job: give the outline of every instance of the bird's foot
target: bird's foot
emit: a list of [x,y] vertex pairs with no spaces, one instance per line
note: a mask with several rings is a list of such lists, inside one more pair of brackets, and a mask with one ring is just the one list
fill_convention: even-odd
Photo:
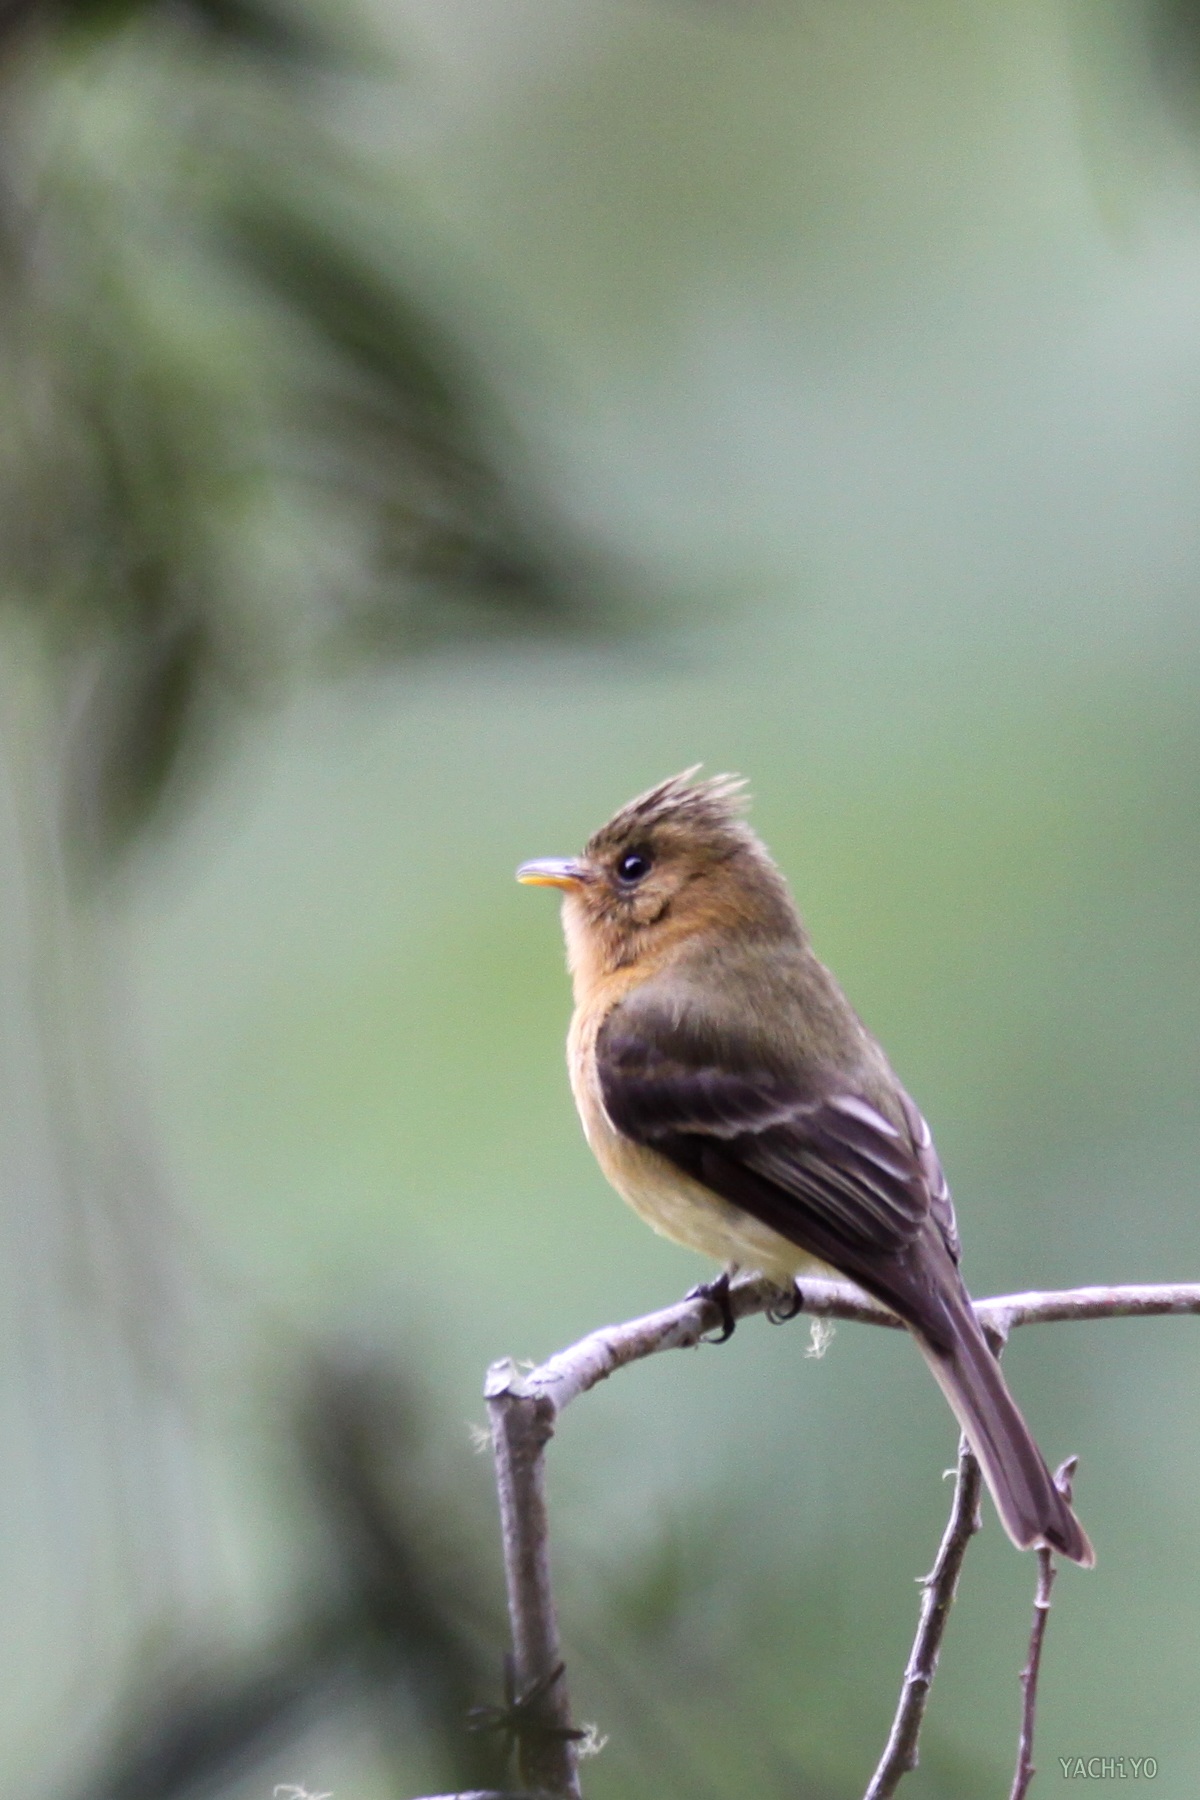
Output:
[[790,1294],[788,1299],[766,1309],[766,1318],[770,1324],[779,1325],[794,1320],[803,1309],[803,1295],[798,1281],[793,1281],[790,1285]]
[[721,1327],[719,1335],[713,1336],[705,1335],[699,1341],[714,1344],[726,1343],[735,1331],[736,1321],[730,1297],[731,1270],[725,1270],[712,1281],[698,1284],[689,1290],[685,1297],[689,1300],[704,1300],[715,1306],[720,1313]]

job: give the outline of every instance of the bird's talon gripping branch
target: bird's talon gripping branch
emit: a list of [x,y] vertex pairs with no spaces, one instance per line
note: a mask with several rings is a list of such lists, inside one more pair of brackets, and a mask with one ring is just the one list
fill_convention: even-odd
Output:
[[730,1297],[730,1274],[727,1269],[710,1282],[698,1284],[689,1289],[685,1298],[689,1300],[703,1300],[716,1307],[720,1315],[720,1330],[718,1335],[705,1334],[699,1342],[717,1345],[727,1342],[733,1335],[737,1322]]
[[787,1291],[790,1297],[768,1308],[766,1312],[767,1322],[773,1325],[780,1325],[792,1321],[803,1311],[804,1305],[803,1291],[798,1281],[793,1281]]

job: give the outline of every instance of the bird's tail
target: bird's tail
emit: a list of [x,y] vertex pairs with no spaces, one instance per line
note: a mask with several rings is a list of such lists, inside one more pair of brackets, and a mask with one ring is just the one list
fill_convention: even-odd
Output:
[[1036,1443],[1006,1385],[999,1362],[987,1344],[966,1295],[944,1296],[949,1329],[946,1343],[936,1347],[917,1333],[919,1345],[978,1459],[1004,1528],[1019,1549],[1046,1545],[1085,1567],[1094,1566],[1094,1550],[1067,1500],[1058,1491]]

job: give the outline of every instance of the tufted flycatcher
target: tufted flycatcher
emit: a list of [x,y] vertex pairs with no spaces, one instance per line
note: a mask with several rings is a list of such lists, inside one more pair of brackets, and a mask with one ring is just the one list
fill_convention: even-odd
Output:
[[1095,1559],[1088,1538],[1054,1482],[977,1322],[958,1268],[959,1242],[952,1202],[928,1126],[811,944],[784,878],[742,815],[741,780],[723,775],[700,783],[691,769],[632,800],[591,837],[578,859],[526,862],[517,879],[563,890],[563,921],[576,1004],[567,1043],[570,1080],[588,1142],[612,1185],[657,1232],[728,1265],[754,1269],[789,1285],[801,1271],[841,1272],[885,1304],[909,1327],[978,1458],[1003,1525],[1017,1547],[1047,1546],[1088,1567]]

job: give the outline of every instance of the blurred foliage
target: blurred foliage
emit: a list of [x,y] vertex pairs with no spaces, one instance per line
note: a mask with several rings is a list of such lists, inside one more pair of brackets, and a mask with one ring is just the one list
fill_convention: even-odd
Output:
[[[67,842],[92,858],[120,848],[153,811],[184,756],[210,746],[223,703],[245,703],[301,657],[404,655],[448,637],[515,626],[555,631],[587,622],[580,554],[519,470],[520,458],[467,348],[439,323],[363,171],[331,142],[309,102],[311,83],[348,56],[351,27],[289,9],[206,0],[180,5],[143,3],[22,8],[8,17],[8,85],[20,103],[8,133],[6,380],[12,405],[3,490],[4,590],[48,621],[68,689]],[[316,513],[309,529],[347,540],[340,564],[292,608],[266,596],[264,515],[283,506]]]
[[[195,1303],[165,1220],[172,1203],[139,1126],[123,1118],[127,1080],[91,964],[104,956],[84,908],[69,919],[58,866],[103,870],[157,819],[181,812],[189,780],[229,741],[246,706],[281,697],[295,677],[393,659],[479,633],[576,630],[598,611],[583,589],[580,553],[530,480],[484,374],[436,307],[362,162],[336,146],[312,101],[322,78],[365,78],[376,62],[355,20],[282,6],[228,0],[9,6],[0,17],[7,116],[0,134],[0,213],[5,229],[0,308],[0,378],[8,405],[0,437],[0,592],[36,630],[42,715],[8,751],[33,775],[23,877],[37,898],[38,1035],[45,1038],[53,1134],[66,1166],[96,1165],[46,1196],[68,1236],[83,1236],[84,1285],[101,1299],[99,1319],[62,1322],[89,1367],[57,1378],[92,1391],[122,1427],[97,1453],[104,1488],[142,1482],[137,1508],[172,1540],[184,1508],[168,1491],[175,1404],[191,1416],[195,1369],[184,1354],[164,1413],[157,1350],[177,1322],[154,1315],[164,1297]],[[403,1476],[411,1441],[385,1454],[409,1410],[371,1367],[337,1368],[318,1352],[300,1422],[297,1484],[323,1515],[331,1569],[326,1589],[290,1606],[301,1614],[243,1651],[206,1649],[188,1628],[166,1627],[175,1575],[138,1581],[137,1633],[157,1646],[136,1656],[129,1684],[110,1674],[111,1706],[81,1792],[126,1800],[217,1791],[323,1716],[371,1701],[383,1746],[402,1733],[435,1748],[436,1780],[477,1787],[498,1774],[495,1747],[466,1733],[466,1713],[498,1680],[499,1619],[479,1620],[481,1574],[453,1534],[440,1547]],[[303,538],[294,593],[276,565],[289,533]],[[337,540],[327,566],[303,579],[307,547]]]
[[309,1371],[296,1420],[304,1470],[328,1537],[330,1580],[305,1598],[304,1611],[272,1640],[240,1654],[203,1655],[186,1641],[147,1657],[130,1689],[111,1742],[86,1775],[79,1800],[173,1800],[219,1792],[332,1712],[366,1700],[384,1753],[396,1737],[400,1717],[437,1746],[438,1781],[465,1788],[494,1787],[504,1774],[491,1743],[464,1730],[469,1707],[488,1690],[493,1676],[482,1646],[502,1639],[501,1621],[484,1615],[480,1595],[488,1589],[461,1527],[451,1535],[446,1513],[431,1521],[427,1498],[408,1472],[419,1460],[419,1431],[413,1401],[395,1372],[344,1352],[326,1355]]

